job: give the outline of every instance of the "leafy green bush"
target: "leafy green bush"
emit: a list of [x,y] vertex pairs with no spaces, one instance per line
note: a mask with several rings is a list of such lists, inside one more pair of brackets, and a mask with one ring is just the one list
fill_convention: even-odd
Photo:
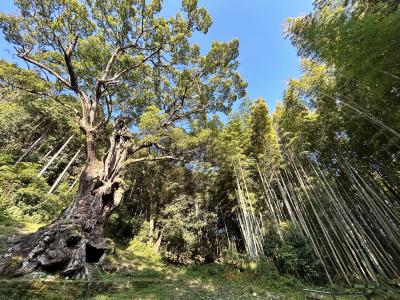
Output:
[[72,200],[72,193],[64,192],[57,196],[48,193],[50,188],[45,179],[37,176],[39,168],[38,164],[27,162],[22,162],[12,166],[9,156],[0,154],[0,200],[1,216],[9,216],[18,219],[22,219],[28,217],[38,222],[47,222],[58,217],[60,213]]
[[281,240],[275,230],[271,229],[268,232],[264,244],[264,250],[266,257],[270,258],[281,275],[291,275],[308,280],[316,282],[326,281],[322,275],[320,264],[315,256],[309,240],[298,230],[291,224],[284,224],[281,229],[283,237]]
[[256,265],[255,272],[254,272],[257,277],[261,277],[267,279],[276,279],[279,275],[279,273],[276,267],[270,259],[263,257],[264,258],[260,258]]
[[246,260],[247,259],[245,254],[240,253],[234,249],[224,249],[221,254],[221,263],[228,267],[234,268],[237,269],[242,269]]
[[14,200],[16,204],[21,203],[22,201],[22,203],[31,207],[34,207],[39,204],[43,201],[43,194],[42,190],[37,188],[37,186],[33,185],[29,185],[26,187],[24,187],[17,190],[15,192]]
[[5,198],[3,196],[3,191],[0,187],[0,220],[6,217],[7,215],[7,202]]
[[161,223],[163,226],[163,238],[162,253],[165,259],[171,262],[187,265],[197,263],[211,262],[214,258],[214,250],[212,238],[216,231],[216,215],[208,209],[205,198],[198,194],[194,196],[182,195],[178,197],[169,205],[165,208]]
[[111,216],[107,224],[106,231],[107,236],[111,237],[115,240],[121,243],[126,243],[130,241],[132,237],[135,233],[139,232],[141,225],[141,220],[136,220],[130,213],[125,205],[120,205],[116,210]]
[[132,252],[133,255],[140,256],[150,260],[151,261],[159,261],[161,258],[159,253],[155,250],[154,245],[150,243],[150,240],[148,235],[150,226],[148,222],[144,222],[140,229],[138,233],[129,243],[129,245],[128,250]]
[[13,160],[12,159],[11,155],[3,153],[0,153],[0,166],[9,165],[11,164]]

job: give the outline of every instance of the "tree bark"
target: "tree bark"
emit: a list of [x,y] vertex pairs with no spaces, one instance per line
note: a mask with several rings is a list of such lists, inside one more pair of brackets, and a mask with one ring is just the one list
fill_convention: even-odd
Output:
[[[116,207],[120,204],[124,190],[122,172],[130,144],[130,136],[129,132],[123,123],[117,122],[110,140],[110,148],[102,160],[98,160],[94,155],[93,151],[88,151],[88,155],[84,169],[80,175],[78,191],[72,203],[57,221],[50,225],[39,230],[35,233],[21,238],[8,250],[4,257],[4,263],[0,269],[1,273],[8,275],[25,275],[39,269],[49,272],[58,272],[65,276],[74,277],[80,276],[85,277],[87,273],[86,263],[98,262],[102,256],[106,254],[107,247],[104,237],[104,229],[108,219]],[[89,141],[94,140],[89,137]]]

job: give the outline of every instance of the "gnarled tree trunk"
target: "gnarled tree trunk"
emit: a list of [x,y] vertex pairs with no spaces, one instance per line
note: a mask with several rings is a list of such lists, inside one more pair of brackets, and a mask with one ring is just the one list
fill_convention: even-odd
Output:
[[[122,122],[117,122],[110,140],[110,148],[102,161],[98,160],[92,152],[88,150],[88,155],[85,167],[80,177],[78,190],[73,202],[60,218],[52,224],[39,230],[35,233],[21,238],[5,253],[4,263],[0,272],[10,275],[22,275],[30,273],[39,268],[49,272],[59,272],[66,276],[86,275],[86,263],[98,262],[107,249],[104,237],[105,224],[115,208],[119,205],[123,195],[124,188],[121,176],[130,143],[130,136],[128,130]],[[91,138],[87,136],[90,143]]]

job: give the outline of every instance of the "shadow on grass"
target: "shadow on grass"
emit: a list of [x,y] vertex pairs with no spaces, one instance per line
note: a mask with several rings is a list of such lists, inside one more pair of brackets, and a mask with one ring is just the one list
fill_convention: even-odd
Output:
[[[45,276],[38,271],[32,278],[20,278],[9,280],[0,280],[0,300],[27,299],[94,299],[98,300],[113,299],[253,299],[280,299],[273,295],[267,298],[264,289],[243,280],[236,270],[230,270],[220,265],[215,264],[187,267],[183,267],[164,263],[159,256],[147,255],[133,250],[128,247],[116,249],[117,264],[119,269],[117,273],[109,274],[102,272],[97,265],[89,265],[88,267],[92,275],[90,280],[69,280],[55,276]],[[24,234],[35,231],[39,226],[28,225],[17,220],[10,219],[0,221],[0,238],[18,234]]]
[[243,282],[239,274],[234,270],[230,270],[223,266],[216,264],[211,264],[199,266],[181,267],[163,263],[162,261],[150,262],[145,258],[132,254],[130,259],[137,268],[135,270],[124,270],[114,275],[110,275],[115,279],[124,277],[126,284],[124,289],[110,291],[100,293],[87,299],[103,300],[114,299],[283,299],[276,293],[272,293],[268,292],[261,287],[254,285],[248,282]]
[[[243,294],[251,295],[252,290],[240,288],[227,285],[226,280],[216,265],[212,265],[201,267],[190,267],[186,268],[168,265],[160,261],[149,261],[143,257],[132,255],[130,268],[126,267],[115,274],[106,274],[99,271],[97,276],[90,281],[80,280],[67,280],[56,277],[49,277],[41,279],[17,279],[0,281],[0,299],[94,299],[98,300],[113,299],[240,299]],[[125,254],[127,260],[129,255]]]

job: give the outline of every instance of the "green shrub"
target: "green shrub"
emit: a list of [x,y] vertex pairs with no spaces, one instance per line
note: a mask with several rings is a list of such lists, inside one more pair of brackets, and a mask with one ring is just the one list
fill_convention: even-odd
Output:
[[243,268],[246,260],[246,256],[243,254],[233,249],[226,249],[222,251],[221,257],[221,261],[225,266],[230,267],[237,269],[239,269]]
[[275,230],[271,229],[268,232],[264,244],[264,250],[266,257],[270,258],[281,275],[291,275],[314,282],[325,282],[326,280],[322,274],[321,266],[314,253],[309,240],[298,230],[291,224],[285,224],[281,227],[283,238],[281,239],[278,235]]
[[132,238],[135,233],[139,232],[141,225],[140,220],[136,221],[135,220],[127,209],[125,205],[121,204],[111,216],[107,224],[106,232],[107,236],[109,236],[120,243],[128,243]]
[[278,278],[279,274],[279,273],[276,267],[273,263],[269,258],[264,257],[259,259],[256,266],[255,271],[256,276],[259,277],[267,279],[274,279]]
[[11,155],[3,153],[0,153],[0,166],[9,165],[11,165],[12,164],[13,160],[11,156]]
[[28,217],[33,221],[42,223],[50,221],[58,217],[60,213],[72,200],[72,193],[62,192],[58,195],[48,194],[50,188],[45,179],[37,176],[39,168],[38,164],[27,162],[22,162],[12,166],[9,156],[0,154],[0,192],[1,196],[0,201],[0,217],[9,216],[15,219],[20,220]]
[[35,206],[43,201],[43,191],[35,187],[36,186],[29,185],[29,186],[16,190],[15,193],[14,200],[16,204],[22,203],[26,205],[34,207]]
[[144,222],[137,235],[129,242],[129,246],[127,250],[131,252],[134,255],[143,257],[151,261],[157,261],[161,260],[161,256],[160,255],[155,249],[153,244],[151,244],[148,235],[149,229],[150,227],[148,222]]
[[0,219],[7,217],[7,204],[8,204],[6,200],[3,196],[3,191],[0,187]]
[[184,195],[179,196],[172,201],[165,209],[160,222],[163,229],[163,237],[162,254],[165,259],[171,262],[186,265],[197,263],[208,263],[213,261],[215,254],[213,240],[216,230],[216,214],[210,211],[207,205],[207,200],[201,194],[195,194],[194,196]]

